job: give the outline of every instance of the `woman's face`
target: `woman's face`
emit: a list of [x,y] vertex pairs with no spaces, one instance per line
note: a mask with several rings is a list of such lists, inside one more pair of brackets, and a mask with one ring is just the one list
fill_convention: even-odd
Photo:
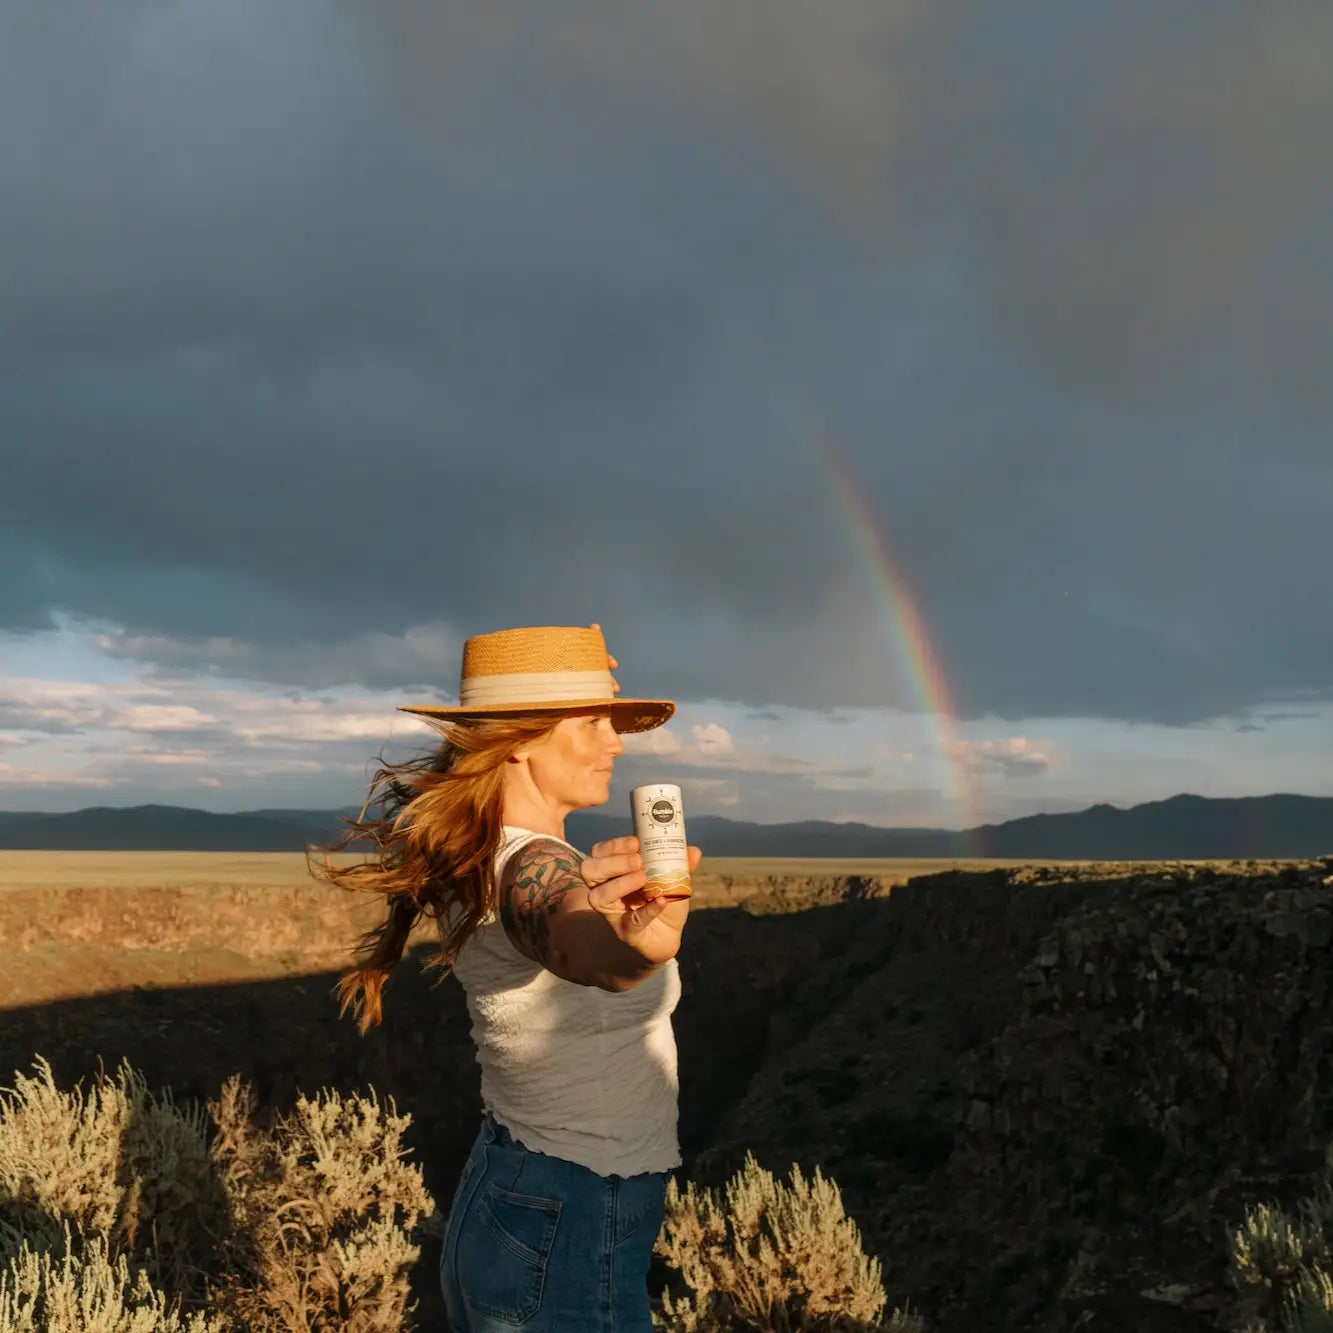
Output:
[[524,750],[534,783],[544,796],[572,810],[605,803],[608,799],[615,757],[624,751],[623,741],[612,726],[610,709],[596,709],[564,717],[545,737]]

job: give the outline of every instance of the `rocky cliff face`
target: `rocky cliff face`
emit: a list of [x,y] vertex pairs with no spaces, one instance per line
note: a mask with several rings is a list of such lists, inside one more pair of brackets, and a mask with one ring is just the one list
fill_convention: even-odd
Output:
[[848,951],[799,992],[800,1022],[819,1014],[799,1035],[777,1014],[770,1056],[696,1165],[697,1174],[717,1179],[752,1145],[770,1168],[819,1163],[842,1184],[847,1203],[885,1263],[892,1300],[911,1297],[939,1329],[1197,1329],[1227,1327],[1233,1300],[1225,1280],[1229,1237],[1250,1201],[1293,1200],[1308,1191],[1333,1131],[1333,998],[1329,986],[1333,859],[1299,865],[1088,867],[923,877],[852,910],[862,923],[848,932]]
[[[685,1173],[718,1184],[751,1149],[770,1170],[820,1166],[837,1180],[870,1248],[882,1258],[892,1303],[910,1300],[936,1330],[1203,1330],[1229,1327],[1228,1240],[1249,1202],[1291,1202],[1307,1193],[1333,1131],[1332,859],[1298,864],[1091,866],[930,875],[899,885],[858,876],[715,884],[691,921],[680,961],[685,992],[677,1016]],[[41,1051],[65,1081],[127,1056],[154,1082],[191,1097],[211,1097],[227,1074],[241,1072],[275,1106],[301,1088],[376,1086],[414,1116],[412,1139],[436,1196],[446,1201],[479,1115],[476,1072],[460,990],[409,965],[389,984],[385,1026],[364,1040],[335,1015],[331,971],[199,976],[210,984],[130,984],[82,999],[71,976],[59,1002],[0,1003],[0,1081]],[[100,903],[32,902],[35,924],[24,938],[6,930],[8,975],[114,956],[121,977],[136,943],[156,967],[174,942],[217,958],[255,938],[297,967],[301,949],[324,961],[344,926],[280,892],[269,905],[259,889]],[[433,1290],[427,1254],[421,1292],[429,1315]],[[267,932],[269,906],[283,919]]]

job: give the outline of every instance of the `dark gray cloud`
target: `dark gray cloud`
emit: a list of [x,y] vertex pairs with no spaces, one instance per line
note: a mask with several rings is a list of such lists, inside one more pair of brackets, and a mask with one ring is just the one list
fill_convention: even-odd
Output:
[[162,664],[295,684],[448,689],[457,635],[516,622],[602,620],[631,689],[824,708],[916,702],[873,569],[820,459],[834,446],[917,598],[962,711],[1191,721],[1270,701],[1332,698],[1330,381],[1320,366],[1333,330],[1333,179],[1327,169],[1333,20],[1326,6],[1125,5],[1103,15],[960,3],[648,7],[566,0],[543,7],[295,4],[10,6],[0,17],[0,178],[10,183],[0,224],[1,626],[36,629],[55,609],[117,626],[108,649]]
[[[33,707],[3,700],[0,704],[0,731],[6,730],[15,731],[19,729],[36,732],[52,736],[79,735],[84,729],[84,723],[41,716]],[[23,739],[12,735],[0,735],[0,741],[9,744],[24,744]]]
[[132,636],[116,630],[97,636],[102,652],[114,659],[150,664],[141,673],[147,683],[167,683],[193,676],[264,681],[306,692],[356,684],[371,688],[411,691],[425,699],[457,687],[455,682],[441,680],[442,663],[460,660],[462,639],[436,628],[416,628],[398,636],[371,632],[328,644],[299,640],[275,643],[220,636],[185,639],[160,636]]

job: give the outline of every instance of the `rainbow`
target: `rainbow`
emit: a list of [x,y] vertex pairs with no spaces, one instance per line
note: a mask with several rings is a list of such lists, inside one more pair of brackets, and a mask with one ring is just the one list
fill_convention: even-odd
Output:
[[815,429],[811,435],[832,495],[846,520],[844,528],[849,537],[858,568],[877,607],[886,639],[902,663],[921,712],[926,715],[933,730],[947,794],[955,810],[960,831],[977,826],[974,786],[956,735],[956,707],[916,598],[892,556],[873,514],[862,497],[863,487],[822,431]]

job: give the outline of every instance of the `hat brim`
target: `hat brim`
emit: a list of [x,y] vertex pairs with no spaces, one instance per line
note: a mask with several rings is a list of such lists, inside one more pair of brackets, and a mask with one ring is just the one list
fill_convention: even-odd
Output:
[[596,699],[496,704],[480,707],[417,705],[397,706],[400,711],[443,720],[478,720],[518,714],[564,714],[590,708],[610,708],[615,731],[622,733],[641,732],[655,729],[669,720],[675,712],[675,703],[669,700],[625,699],[617,697],[612,699],[600,698]]

